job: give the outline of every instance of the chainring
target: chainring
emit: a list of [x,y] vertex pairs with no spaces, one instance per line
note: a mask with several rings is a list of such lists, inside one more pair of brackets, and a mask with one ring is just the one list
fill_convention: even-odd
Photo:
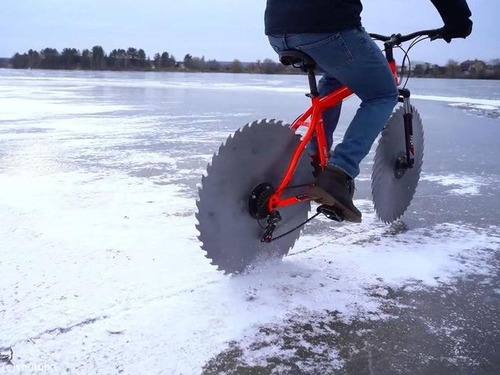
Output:
[[[196,215],[198,222],[196,226],[200,234],[198,238],[202,243],[201,248],[206,251],[206,255],[218,269],[227,273],[240,273],[256,263],[271,258],[281,258],[287,254],[300,236],[300,229],[270,243],[261,242],[266,220],[257,220],[251,217],[248,206],[250,194],[255,187],[262,183],[278,186],[300,141],[300,137],[291,128],[273,120],[263,120],[248,124],[227,139],[213,156],[199,190],[198,211]],[[273,236],[277,237],[298,226],[307,219],[310,208],[310,202],[306,201],[278,209],[282,218]],[[313,181],[312,167],[309,156],[305,152],[300,159],[290,186],[305,185],[285,191],[285,196],[303,194]]]
[[393,222],[402,216],[409,206],[416,191],[423,161],[424,143],[424,135],[421,117],[416,109],[412,105],[413,121],[413,139],[415,151],[413,168],[406,170],[404,174],[398,173],[396,166],[398,158],[406,154],[404,119],[404,108],[400,107],[391,116],[382,133],[376,150],[372,172],[372,196],[376,213],[380,220],[386,223]]

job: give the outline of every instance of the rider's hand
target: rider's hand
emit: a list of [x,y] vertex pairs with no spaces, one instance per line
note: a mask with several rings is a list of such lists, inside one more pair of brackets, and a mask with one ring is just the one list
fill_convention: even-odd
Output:
[[469,19],[467,19],[462,22],[458,24],[449,25],[445,25],[441,30],[441,36],[446,42],[450,43],[452,39],[457,38],[465,38],[471,34],[472,30],[473,22]]

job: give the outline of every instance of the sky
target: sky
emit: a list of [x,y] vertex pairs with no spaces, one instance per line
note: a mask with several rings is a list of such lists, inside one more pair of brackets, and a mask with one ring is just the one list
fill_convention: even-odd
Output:
[[[17,52],[24,52],[31,48],[37,50],[48,47],[57,48],[73,47],[82,50],[100,44],[108,54],[112,49],[133,47],[142,48],[152,58],[156,52],[169,52],[181,61],[186,54],[221,61],[254,61],[268,58],[277,59],[264,34],[263,16],[266,0],[133,0],[0,0],[0,57],[10,57]],[[414,61],[425,61],[442,64],[453,58],[460,61],[477,58],[488,60],[500,57],[500,29],[498,18],[500,11],[500,0],[469,0],[475,27],[472,35],[466,40],[458,40],[449,45],[442,41],[421,44],[413,50],[411,56]],[[439,15],[429,0],[364,0],[363,25],[370,32],[390,34],[395,32],[407,33],[421,29],[436,28],[443,25]]]

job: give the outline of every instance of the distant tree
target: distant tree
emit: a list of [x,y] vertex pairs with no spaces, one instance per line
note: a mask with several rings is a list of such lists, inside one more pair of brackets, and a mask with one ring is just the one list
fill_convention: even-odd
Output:
[[145,63],[147,70],[152,70],[153,68],[153,62],[148,55],[146,58],[146,63]]
[[183,60],[184,65],[185,69],[192,69],[193,67],[193,59],[192,55],[188,54],[186,54]]
[[156,70],[159,70],[161,67],[161,55],[159,53],[155,53],[153,61],[153,64]]
[[184,65],[185,69],[193,71],[204,71],[206,70],[206,66],[205,59],[204,57],[198,58],[200,57],[193,57],[192,55],[188,54],[187,54],[184,59]]
[[446,68],[446,77],[451,78],[455,78],[459,77],[461,73],[461,69],[459,63],[456,61],[451,59],[447,61]]
[[127,50],[127,57],[128,61],[126,61],[126,66],[129,66],[135,68],[137,65],[138,55],[138,51],[136,48],[130,47]]
[[40,63],[40,55],[38,51],[31,49],[28,51],[29,59],[29,68],[37,68]]
[[284,67],[281,63],[277,63],[273,61],[270,59],[266,59],[261,63],[260,68],[261,66],[261,72],[265,74],[273,74],[280,73],[284,71]]
[[60,55],[57,49],[51,48],[45,48],[40,51],[41,59],[40,63],[40,67],[46,69],[59,69],[61,64],[60,63]]
[[92,65],[92,55],[90,50],[89,49],[85,49],[82,51],[81,58],[81,65],[82,69],[87,70],[91,69]]
[[239,60],[235,59],[230,65],[230,69],[229,67],[230,72],[235,73],[242,73],[243,71],[243,66],[241,62]]
[[111,69],[115,70],[119,70],[124,69],[127,67],[127,63],[128,59],[127,53],[128,52],[123,49],[115,49],[110,52],[110,53],[108,57],[108,65]]
[[475,60],[473,65],[471,69],[471,74],[472,78],[478,79],[482,79],[487,78],[487,65],[484,61],[480,60]]
[[138,57],[138,50],[136,48],[130,47],[127,50],[127,56],[131,59],[137,59]]
[[0,68],[7,68],[11,67],[11,59],[7,58],[0,58]]
[[221,71],[221,65],[215,60],[208,60],[206,63],[206,70],[210,72],[217,72]]
[[96,69],[97,70],[105,68],[105,58],[106,56],[104,50],[101,46],[95,45],[97,46],[92,47],[92,69]]
[[161,55],[161,67],[166,69],[170,69],[174,68],[176,64],[175,57],[171,55],[167,52],[163,52]]
[[61,53],[61,68],[68,69],[75,69],[79,66],[80,62],[80,53],[77,49],[73,48],[64,48]]
[[30,58],[28,54],[22,54],[16,53],[11,59],[10,61],[14,69],[27,69],[29,66]]
[[138,62],[137,65],[141,68],[143,69],[150,68],[150,64],[148,64],[147,60],[146,62],[147,58],[145,51],[143,49],[139,49],[137,52],[137,58]]
[[170,58],[170,54],[167,52],[163,52],[160,57],[161,61],[161,67],[167,67],[167,63]]
[[262,61],[258,60],[256,62],[249,64],[246,70],[250,73],[261,73],[260,64],[261,66],[261,62]]
[[493,59],[490,63],[491,64],[492,76],[490,76],[494,79],[500,79],[500,59]]
[[195,67],[196,70],[199,71],[205,71],[206,69],[206,64],[205,57],[203,56],[200,58],[194,58],[195,62],[196,62]]
[[130,47],[127,49],[126,56],[125,64],[126,68],[127,66],[133,69],[142,70],[149,67],[146,61],[146,54],[144,50],[142,49],[138,49],[133,47]]

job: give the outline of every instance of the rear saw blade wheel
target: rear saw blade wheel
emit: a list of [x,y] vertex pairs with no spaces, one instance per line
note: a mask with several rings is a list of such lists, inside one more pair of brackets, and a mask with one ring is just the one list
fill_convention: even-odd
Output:
[[[213,157],[207,168],[207,174],[202,179],[202,185],[199,190],[198,211],[196,215],[198,222],[196,226],[200,233],[199,238],[207,258],[211,259],[213,264],[226,273],[240,273],[253,264],[269,258],[283,258],[294,245],[300,234],[300,229],[270,243],[261,242],[266,220],[258,220],[252,217],[249,210],[250,195],[255,188],[264,183],[274,187],[278,186],[286,170],[294,152],[300,143],[300,136],[287,126],[273,120],[263,120],[247,125],[228,138]],[[310,202],[302,202],[289,206],[278,208],[282,218],[273,236],[276,237],[296,227],[307,219],[310,206]],[[312,184],[313,180],[312,168],[309,156],[305,152],[299,162],[290,186]],[[283,197],[305,193],[307,185],[285,191]]]
[[400,170],[398,160],[406,159],[405,131],[404,126],[404,108],[400,107],[393,114],[386,125],[381,135],[375,154],[372,175],[372,196],[377,216],[385,223],[393,222],[402,216],[409,206],[416,191],[423,161],[424,143],[424,136],[421,118],[417,110],[412,105],[413,121],[413,140],[415,151],[413,168]]

